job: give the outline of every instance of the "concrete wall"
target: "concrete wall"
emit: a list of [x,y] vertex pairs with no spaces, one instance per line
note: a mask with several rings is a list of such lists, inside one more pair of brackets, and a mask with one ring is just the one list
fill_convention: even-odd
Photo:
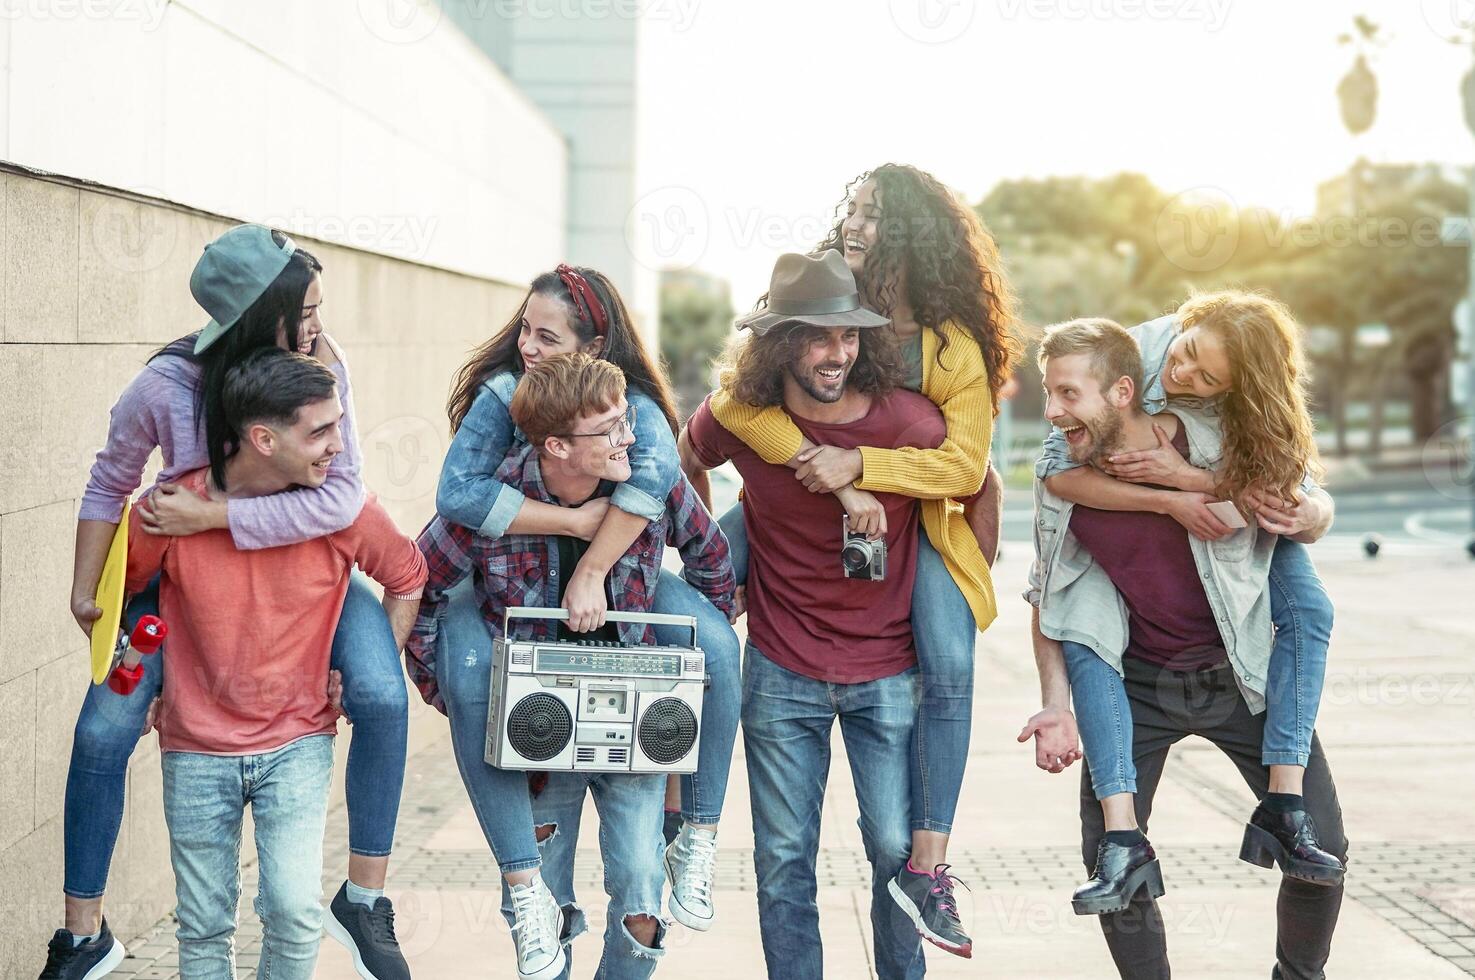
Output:
[[[73,727],[88,680],[85,639],[70,617],[68,605],[75,517],[93,455],[104,441],[110,405],[154,348],[202,326],[205,318],[188,295],[188,275],[203,245],[235,222],[184,207],[19,172],[0,172],[0,536],[0,635],[6,638],[0,668],[0,896],[0,979],[33,978],[44,959],[45,943],[61,919],[63,795]],[[303,243],[323,260],[327,328],[349,353],[366,481],[407,533],[417,532],[434,508],[434,486],[448,438],[443,406],[452,374],[469,349],[503,323],[521,298],[523,288],[304,238]],[[111,924],[126,941],[173,908],[156,737],[142,741],[130,765],[125,821],[113,865],[106,908]],[[445,723],[412,693],[412,752]]]
[[626,227],[636,202],[636,68],[640,23],[649,4],[632,0],[560,4],[550,0],[526,0],[522,2],[465,2],[444,4],[444,16],[492,58],[566,136],[569,145],[567,235],[567,260],[601,269],[618,285],[650,342],[655,343],[658,302],[655,272],[635,254]]
[[494,62],[451,25],[423,34],[411,13],[437,10],[433,4],[387,0],[8,0],[0,24],[0,159],[286,228],[294,233],[479,275],[523,282],[565,257],[566,148],[564,136]]

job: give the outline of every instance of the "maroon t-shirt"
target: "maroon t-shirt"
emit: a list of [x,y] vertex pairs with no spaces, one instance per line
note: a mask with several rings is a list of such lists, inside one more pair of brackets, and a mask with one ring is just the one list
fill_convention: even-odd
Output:
[[[916,663],[910,615],[917,548],[917,500],[888,492],[875,494],[887,511],[887,576],[882,582],[844,578],[840,559],[843,509],[834,495],[810,493],[787,466],[770,464],[717,422],[705,401],[688,422],[687,439],[701,463],[712,468],[730,459],[744,479],[743,511],[750,547],[747,593],[749,634],[755,646],[778,665],[805,676],[834,683],[858,683],[895,675]],[[939,411],[927,398],[901,389],[875,402],[863,418],[844,425],[818,423],[789,413],[800,430],[813,442],[847,449],[863,446],[937,448],[947,431]]]
[[[1187,531],[1170,516],[1147,512],[1104,511],[1076,505],[1070,519],[1070,531],[1108,575],[1128,606],[1129,636],[1126,655],[1183,672],[1215,666],[1226,659],[1222,636],[1201,582]],[[1186,457],[1188,450],[1186,433],[1181,423],[1172,444]]]

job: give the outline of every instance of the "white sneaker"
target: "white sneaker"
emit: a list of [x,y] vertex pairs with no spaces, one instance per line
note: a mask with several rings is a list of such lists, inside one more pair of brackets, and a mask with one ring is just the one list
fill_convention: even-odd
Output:
[[694,931],[708,931],[716,918],[712,898],[717,849],[715,832],[695,828],[684,823],[678,835],[665,850],[664,861],[667,878],[672,890],[667,907],[675,920]]
[[517,950],[519,980],[552,980],[564,971],[567,959],[559,940],[563,930],[563,911],[538,874],[529,883],[509,886],[515,921],[511,929]]

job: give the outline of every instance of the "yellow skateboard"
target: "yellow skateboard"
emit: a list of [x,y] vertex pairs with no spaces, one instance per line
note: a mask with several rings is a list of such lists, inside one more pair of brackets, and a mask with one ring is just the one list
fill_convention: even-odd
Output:
[[125,502],[121,518],[107,556],[97,588],[95,603],[102,611],[102,615],[94,624],[91,634],[91,671],[93,685],[100,685],[106,681],[114,665],[125,598],[124,591],[127,563],[129,517],[132,504]]

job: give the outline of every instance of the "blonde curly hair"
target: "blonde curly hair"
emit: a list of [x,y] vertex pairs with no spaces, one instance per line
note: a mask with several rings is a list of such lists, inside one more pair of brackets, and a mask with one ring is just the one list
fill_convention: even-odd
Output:
[[1217,493],[1244,506],[1243,495],[1253,489],[1291,500],[1308,471],[1318,481],[1323,475],[1306,391],[1308,378],[1298,323],[1285,304],[1259,293],[1231,290],[1191,296],[1177,311],[1181,331],[1197,326],[1213,333],[1224,345],[1231,367],[1231,387],[1220,406],[1225,460]]

